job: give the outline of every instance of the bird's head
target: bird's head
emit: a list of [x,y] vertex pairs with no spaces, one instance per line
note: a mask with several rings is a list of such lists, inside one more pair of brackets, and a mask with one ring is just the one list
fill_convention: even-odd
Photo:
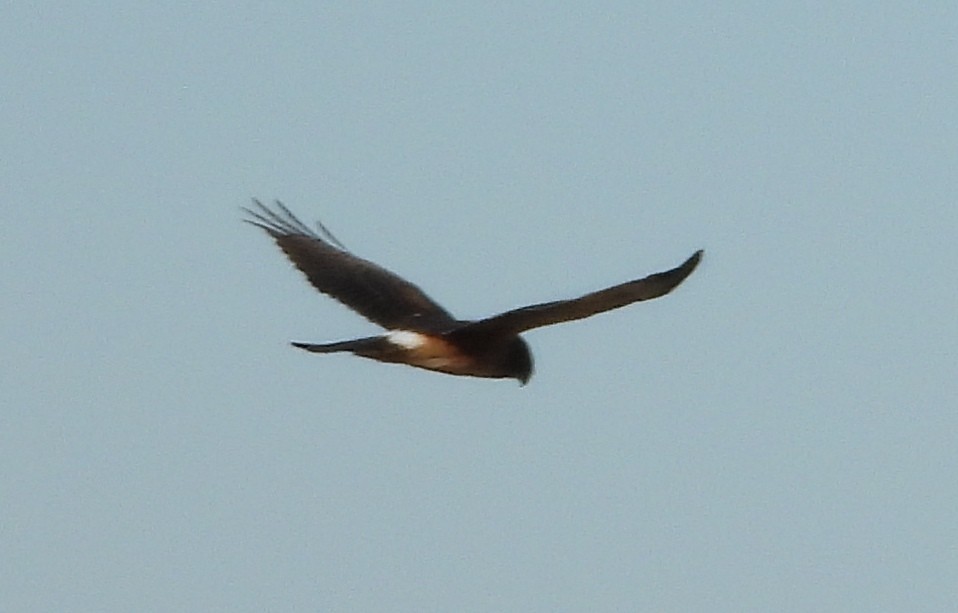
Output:
[[509,377],[517,379],[523,387],[530,380],[534,370],[533,365],[533,359],[528,346],[522,338],[517,336],[509,345],[506,358],[506,365]]

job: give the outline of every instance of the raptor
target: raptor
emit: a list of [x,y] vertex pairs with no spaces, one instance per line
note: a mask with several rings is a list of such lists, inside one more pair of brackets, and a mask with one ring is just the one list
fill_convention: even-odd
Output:
[[384,362],[404,364],[449,374],[491,378],[514,378],[524,385],[533,374],[533,361],[529,348],[519,333],[536,328],[583,318],[668,294],[692,273],[704,253],[700,249],[678,267],[577,297],[522,307],[479,320],[459,320],[415,285],[380,266],[351,253],[319,222],[315,231],[308,227],[280,202],[272,209],[254,199],[254,209],[244,208],[249,217],[246,221],[264,230],[317,290],[330,296],[386,330],[384,334],[356,339],[325,343],[292,342],[293,346],[315,353],[346,352]]

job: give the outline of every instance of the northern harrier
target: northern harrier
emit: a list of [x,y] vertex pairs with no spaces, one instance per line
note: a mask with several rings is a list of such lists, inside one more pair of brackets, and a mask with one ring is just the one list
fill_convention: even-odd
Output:
[[251,217],[245,221],[265,230],[317,290],[334,298],[388,332],[377,336],[322,344],[292,342],[294,346],[316,353],[347,352],[384,362],[400,363],[450,374],[492,378],[514,378],[524,385],[532,375],[533,363],[529,348],[519,334],[530,329],[583,318],[638,302],[663,296],[680,284],[696,267],[702,255],[700,249],[677,268],[587,294],[577,298],[527,306],[475,321],[458,320],[416,286],[374,263],[353,255],[320,223],[315,231],[305,225],[277,200],[275,212],[254,199],[256,210],[244,209]]

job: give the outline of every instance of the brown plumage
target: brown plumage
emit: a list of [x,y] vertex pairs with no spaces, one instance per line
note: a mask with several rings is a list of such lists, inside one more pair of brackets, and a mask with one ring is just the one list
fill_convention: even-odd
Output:
[[383,335],[323,344],[292,342],[294,346],[316,353],[348,352],[385,362],[401,363],[451,374],[495,378],[516,378],[524,385],[533,373],[532,357],[520,333],[535,328],[584,318],[633,303],[663,296],[680,284],[698,265],[703,251],[698,251],[676,268],[574,298],[518,308],[484,319],[472,321],[458,320],[416,286],[378,265],[353,255],[320,223],[314,232],[277,200],[275,211],[254,199],[256,210],[244,209],[250,216],[246,221],[266,231],[315,288],[339,301],[390,332]]

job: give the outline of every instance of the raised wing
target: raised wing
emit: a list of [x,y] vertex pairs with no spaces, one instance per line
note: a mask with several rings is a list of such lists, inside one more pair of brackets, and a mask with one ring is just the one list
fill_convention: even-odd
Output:
[[456,321],[454,317],[430,298],[418,287],[374,263],[353,255],[321,224],[317,224],[319,233],[306,226],[280,202],[276,200],[277,212],[254,199],[255,210],[243,208],[252,218],[244,220],[266,231],[295,265],[319,291],[334,298],[371,321],[387,329],[408,329],[418,331],[430,331],[451,326]]
[[517,334],[530,329],[584,318],[641,301],[657,298],[670,292],[692,273],[702,257],[703,251],[699,250],[677,268],[587,294],[578,298],[545,303],[520,308],[468,324],[456,330],[455,334],[465,337],[473,334],[506,335]]

